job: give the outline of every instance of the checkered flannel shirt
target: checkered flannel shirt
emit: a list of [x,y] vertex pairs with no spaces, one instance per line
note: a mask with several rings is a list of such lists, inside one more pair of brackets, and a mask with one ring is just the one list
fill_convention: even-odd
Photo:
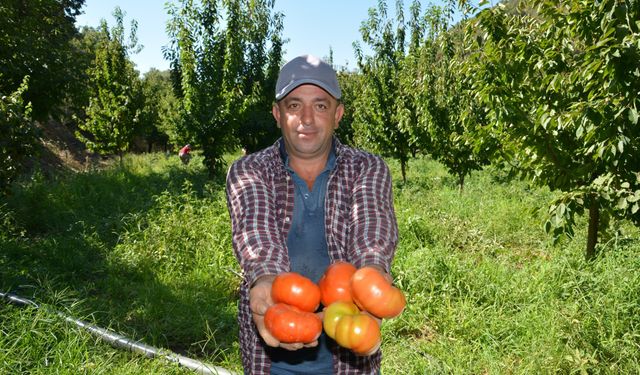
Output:
[[[294,183],[284,164],[280,151],[281,138],[273,145],[261,151],[239,159],[230,167],[227,177],[227,202],[231,220],[233,249],[243,271],[244,278],[241,285],[238,316],[242,360],[246,374],[270,374],[270,361],[252,319],[249,303],[249,288],[260,276],[277,274],[290,271],[286,242],[291,225],[294,202]],[[393,205],[392,187],[389,169],[382,159],[371,154],[345,146],[335,138],[336,165],[329,178],[325,203],[325,225],[329,256],[332,262],[343,260],[351,262],[358,268],[367,265],[377,265],[388,271],[396,248],[398,237],[397,223]],[[334,374],[377,374],[380,366],[381,352],[366,357],[354,355],[351,351],[336,346],[334,353]]]

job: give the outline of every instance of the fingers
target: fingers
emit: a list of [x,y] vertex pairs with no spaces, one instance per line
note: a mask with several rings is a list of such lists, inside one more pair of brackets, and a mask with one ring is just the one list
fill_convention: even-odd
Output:
[[381,328],[382,320],[382,319],[377,317],[374,315],[365,310],[360,311],[370,316],[377,322],[379,328],[380,326]]
[[260,335],[268,346],[277,347],[280,345],[280,341],[273,336],[271,334],[266,327],[264,323],[264,316],[260,314],[253,313],[253,318],[255,325]]
[[315,347],[318,345],[318,341],[317,340],[310,343],[280,343],[279,347],[291,351],[300,350],[298,349]]
[[286,350],[293,351],[295,351],[303,348],[304,346],[304,344],[300,343],[280,343],[280,347]]
[[374,268],[380,272],[387,281],[388,282],[391,284],[393,284],[393,279],[391,275],[387,272],[381,266],[377,265],[370,265],[368,266]]
[[303,344],[303,347],[308,348],[315,347],[319,344],[318,340],[316,340],[310,343]]

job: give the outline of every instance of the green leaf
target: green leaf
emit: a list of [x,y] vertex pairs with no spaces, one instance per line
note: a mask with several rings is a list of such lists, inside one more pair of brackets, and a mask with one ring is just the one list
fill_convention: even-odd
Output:
[[628,117],[632,124],[637,125],[638,121],[638,113],[635,108],[630,108],[629,111]]
[[638,211],[639,207],[638,203],[636,203],[632,206],[631,211],[631,213],[634,214]]
[[545,131],[548,125],[551,120],[551,117],[546,113],[544,113],[541,117],[541,125]]
[[550,221],[548,220],[547,220],[544,225],[544,229],[545,233],[549,234],[551,230],[552,225]]
[[621,197],[618,201],[617,208],[623,210],[627,208],[628,206],[627,200],[625,197]]

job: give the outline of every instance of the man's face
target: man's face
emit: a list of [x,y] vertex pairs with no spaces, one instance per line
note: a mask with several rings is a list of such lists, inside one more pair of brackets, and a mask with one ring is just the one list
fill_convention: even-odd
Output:
[[325,91],[317,86],[309,84],[304,84],[291,91],[288,95],[273,106],[272,113],[281,129],[289,157],[307,159],[326,157],[329,153],[331,146],[333,132],[338,126],[344,111],[343,105]]

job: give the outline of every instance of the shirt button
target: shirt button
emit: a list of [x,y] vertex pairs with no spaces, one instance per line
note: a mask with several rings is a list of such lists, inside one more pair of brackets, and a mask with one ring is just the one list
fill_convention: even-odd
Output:
[[286,221],[287,223],[291,220],[290,219],[289,217],[285,217],[284,221],[285,219],[285,223]]
[[304,198],[307,199],[309,198],[309,194],[304,194]]

